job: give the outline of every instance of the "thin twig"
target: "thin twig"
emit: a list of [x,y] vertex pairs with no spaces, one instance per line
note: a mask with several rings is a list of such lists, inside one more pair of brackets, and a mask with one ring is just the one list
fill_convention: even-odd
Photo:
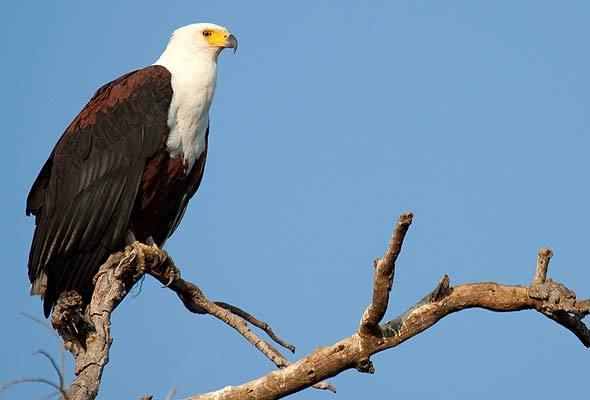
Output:
[[41,400],[47,400],[52,398],[58,395],[63,394],[58,391],[54,391],[54,392],[48,394],[40,399]]
[[[217,318],[234,329],[263,354],[280,369],[291,365],[291,362],[287,359],[273,346],[262,339],[248,328],[246,320],[235,314],[232,309],[223,307],[216,303],[209,301],[198,286],[179,277],[170,282],[170,276],[181,276],[171,257],[167,257],[166,261],[155,268],[149,268],[145,271],[154,277],[171,290],[175,292],[189,311],[199,313],[205,313]],[[322,390],[328,390],[336,393],[336,388],[329,382],[323,382],[313,386],[314,388]]]
[[263,321],[259,320],[250,314],[233,305],[223,302],[217,301],[213,304],[215,304],[229,311],[245,320],[255,326],[262,330],[275,342],[281,346],[289,350],[293,353],[295,353],[295,346],[286,342],[275,335],[270,325]]
[[32,354],[40,353],[44,355],[50,361],[58,376],[60,381],[61,392],[47,395],[46,398],[50,398],[60,393],[63,394],[65,386],[65,353],[64,342],[59,334],[46,320],[42,320],[31,314],[24,312],[20,312],[21,315],[35,322],[45,328],[49,330],[55,338],[57,342],[58,346],[60,350],[60,358],[61,364],[58,369],[57,364],[51,355],[47,352],[43,350],[39,350]]
[[169,392],[166,397],[166,400],[173,400],[173,399],[176,394],[177,390],[176,388],[172,388]]
[[54,388],[65,397],[65,394],[59,385],[47,379],[43,378],[19,378],[11,381],[3,385],[0,389],[0,394],[9,388],[17,384],[24,383],[43,383],[48,385]]
[[46,357],[50,362],[55,371],[58,376],[59,380],[59,384],[60,390],[63,394],[64,390],[64,377],[62,372],[58,366],[56,361],[55,360],[49,353],[44,350],[40,349],[33,353],[33,355],[40,354]]
[[[66,400],[64,383],[65,377],[65,362],[62,362],[62,367],[60,368],[55,360],[47,351],[41,349],[31,353],[34,355],[41,354],[48,360],[58,376],[59,384],[56,383],[45,378],[21,378],[15,379],[7,383],[0,389],[0,393],[4,392],[8,388],[16,384],[23,383],[44,383],[56,389],[57,392],[47,395],[42,399],[50,398],[58,394],[62,394]],[[63,350],[63,343],[57,332],[46,322],[30,314],[21,311],[20,314],[46,328],[55,336],[61,349]]]
[[59,334],[46,320],[42,320],[31,314],[24,312],[20,312],[21,315],[37,323],[50,331],[55,338],[57,342],[60,349],[61,368],[60,368],[62,376],[65,376],[65,353],[64,342]]
[[61,339],[57,333],[46,320],[42,320],[31,314],[24,312],[19,312],[21,315],[37,323],[47,329],[60,340],[62,340]]

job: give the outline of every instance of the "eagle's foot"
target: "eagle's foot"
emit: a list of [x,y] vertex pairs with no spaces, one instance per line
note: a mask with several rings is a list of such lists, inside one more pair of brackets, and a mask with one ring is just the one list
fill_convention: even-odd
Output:
[[156,277],[162,282],[168,282],[162,287],[169,287],[175,281],[180,278],[180,271],[175,266],[165,250],[159,248],[151,238],[147,238],[146,243],[135,241],[128,244],[125,250],[125,254],[121,262],[125,262],[133,265],[139,274],[143,274],[148,273]]
[[149,269],[155,268],[164,264],[168,257],[167,253],[152,242],[154,244],[145,244],[138,241],[134,241],[127,246],[125,250],[125,255],[122,261],[134,264],[136,268],[140,273],[144,273]]

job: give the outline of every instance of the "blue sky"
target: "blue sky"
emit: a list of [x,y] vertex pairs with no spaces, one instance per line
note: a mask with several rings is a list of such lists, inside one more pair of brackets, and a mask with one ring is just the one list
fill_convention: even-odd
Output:
[[[297,357],[352,334],[370,297],[373,260],[384,252],[395,220],[402,211],[414,211],[415,218],[401,255],[388,316],[399,313],[427,293],[445,272],[454,284],[487,280],[526,285],[533,277],[537,250],[548,245],[555,253],[549,275],[590,298],[590,269],[588,265],[590,110],[589,2],[520,1],[246,2],[228,0],[221,2],[168,1],[38,2],[25,1],[5,3],[0,17],[3,139],[2,229],[4,276],[0,284],[2,328],[0,382],[23,376],[50,376],[51,370],[44,360],[30,355],[40,347],[58,353],[52,335],[18,314],[21,310],[42,317],[41,303],[28,295],[26,260],[34,223],[23,214],[28,189],[59,135],[99,86],[126,72],[150,64],[158,57],[173,29],[191,22],[210,21],[227,26],[240,39],[239,53],[221,55],[217,90],[211,114],[210,148],[205,180],[168,248],[186,278],[198,284],[210,298],[240,305],[273,325],[277,333],[298,346]],[[572,398],[587,390],[589,352],[569,332],[534,312],[503,314],[471,309],[451,316],[397,349],[374,356],[375,376],[348,371],[333,379],[338,395],[311,390],[294,395],[294,399],[353,399],[395,394],[396,398],[454,398]],[[162,399],[173,386],[184,396],[250,380],[270,371],[273,366],[232,330],[209,317],[190,315],[170,292],[146,278],[141,295],[127,298],[113,318],[114,345],[101,390],[101,398],[133,399],[149,392]],[[2,398],[40,398],[50,389],[32,383],[10,389]]]

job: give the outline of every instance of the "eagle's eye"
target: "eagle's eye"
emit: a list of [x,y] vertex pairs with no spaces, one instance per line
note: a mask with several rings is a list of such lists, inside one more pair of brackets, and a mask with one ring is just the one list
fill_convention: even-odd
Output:
[[204,30],[202,33],[202,34],[204,37],[208,37],[212,35],[212,32],[209,30]]

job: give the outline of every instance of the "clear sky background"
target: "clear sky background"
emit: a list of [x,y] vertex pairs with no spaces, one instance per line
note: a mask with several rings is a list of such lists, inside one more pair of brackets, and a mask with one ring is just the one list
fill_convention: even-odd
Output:
[[[198,284],[210,298],[237,304],[272,324],[278,334],[297,345],[296,358],[353,333],[370,298],[374,258],[383,254],[398,214],[410,210],[416,214],[399,261],[388,317],[398,314],[429,291],[446,272],[454,284],[479,281],[527,284],[533,277],[538,248],[548,246],[555,252],[549,275],[590,298],[589,234],[590,66],[590,3],[586,1],[402,1],[365,2],[143,1],[19,1],[5,2],[0,13],[2,149],[2,245],[0,383],[21,376],[53,376],[48,363],[30,353],[40,348],[59,353],[52,335],[18,313],[22,311],[42,316],[40,299],[29,297],[26,261],[34,223],[24,215],[25,195],[60,134],[99,86],[128,71],[151,64],[160,55],[173,29],[191,22],[212,21],[226,26],[239,37],[240,51],[221,55],[216,97],[211,112],[210,148],[205,178],[178,231],[166,246],[186,278]],[[292,399],[425,398],[570,398],[587,392],[590,354],[569,332],[535,312],[497,314],[479,309],[456,313],[400,347],[374,356],[375,376],[348,371],[333,379],[338,395],[308,389]],[[147,278],[140,296],[128,297],[113,316],[113,347],[99,396],[104,399],[135,399],[148,392],[160,399],[174,386],[181,397],[251,380],[271,371],[274,367],[236,333],[211,317],[189,314],[173,294]],[[33,399],[48,394],[50,388],[28,383],[11,389],[0,398]]]

